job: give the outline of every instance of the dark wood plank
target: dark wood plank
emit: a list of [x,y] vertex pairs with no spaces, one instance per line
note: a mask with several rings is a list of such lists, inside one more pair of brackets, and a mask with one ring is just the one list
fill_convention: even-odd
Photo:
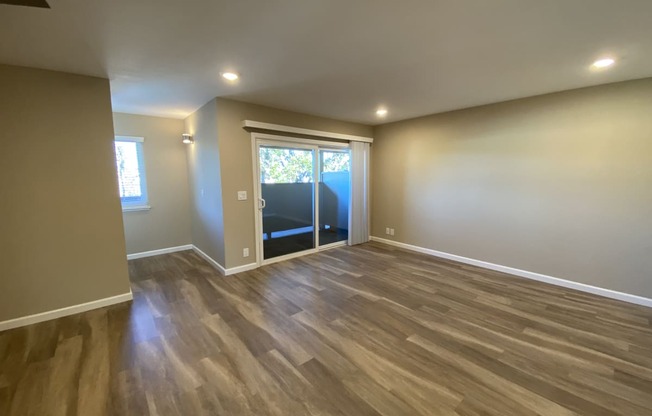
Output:
[[224,278],[192,250],[129,261],[135,301],[0,333],[0,415],[417,415],[502,416],[559,415],[652,415],[652,309],[645,308],[370,242],[360,246],[339,248]]

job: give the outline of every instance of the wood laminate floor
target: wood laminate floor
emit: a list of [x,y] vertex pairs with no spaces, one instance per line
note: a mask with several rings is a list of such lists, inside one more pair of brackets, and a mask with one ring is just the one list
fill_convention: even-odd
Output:
[[134,302],[0,333],[0,415],[355,415],[521,415],[622,415],[633,416],[652,415],[652,310],[369,242],[361,246],[340,248],[227,277],[220,276],[209,264],[190,251],[130,261]]

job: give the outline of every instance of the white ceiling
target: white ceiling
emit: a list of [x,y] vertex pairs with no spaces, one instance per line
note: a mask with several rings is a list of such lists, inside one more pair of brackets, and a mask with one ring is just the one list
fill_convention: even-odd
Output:
[[[177,117],[184,117],[217,95],[296,111],[378,125],[375,109],[382,105],[389,109],[388,121],[573,88],[652,76],[652,0],[230,0],[50,0],[51,10],[0,5],[0,62],[111,78],[114,111]],[[617,66],[599,73],[588,68],[595,59],[608,55],[618,58]],[[235,86],[223,81],[219,74],[227,69],[241,73],[241,79]]]

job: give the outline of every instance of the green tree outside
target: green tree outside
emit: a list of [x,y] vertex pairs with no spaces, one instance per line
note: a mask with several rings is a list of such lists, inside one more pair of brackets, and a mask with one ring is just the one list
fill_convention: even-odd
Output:
[[[310,183],[313,179],[313,155],[311,150],[297,149],[291,149],[267,147],[260,147],[260,157],[261,183]],[[336,152],[322,151],[322,172],[334,172],[349,171],[349,154],[346,152]]]

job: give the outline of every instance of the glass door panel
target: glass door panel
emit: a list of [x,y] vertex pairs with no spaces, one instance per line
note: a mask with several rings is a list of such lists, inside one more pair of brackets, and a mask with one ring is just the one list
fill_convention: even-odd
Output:
[[270,145],[259,145],[259,157],[261,197],[263,244],[263,258],[268,259],[312,249],[316,247],[314,230],[315,192],[314,186],[315,166],[315,150],[298,146]]
[[350,155],[348,150],[320,149],[319,196],[319,246],[347,240],[348,236],[349,204],[350,192]]

